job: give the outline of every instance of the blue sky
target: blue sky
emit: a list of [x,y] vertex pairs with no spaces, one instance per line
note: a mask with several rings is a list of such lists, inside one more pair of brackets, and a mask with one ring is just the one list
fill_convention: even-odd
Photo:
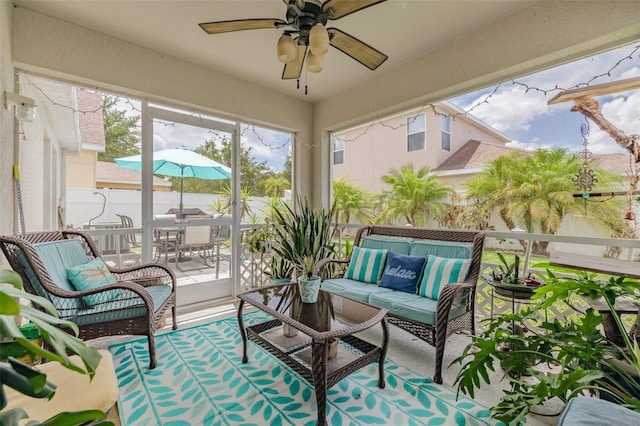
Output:
[[[497,89],[493,86],[451,99],[452,102],[466,110],[473,108],[472,114],[503,133],[513,141],[510,146],[526,149],[557,147],[565,147],[576,153],[583,148],[583,140],[580,129],[585,117],[577,112],[570,112],[573,102],[568,102],[547,106],[547,101],[562,90],[583,86],[588,82],[592,85],[640,76],[640,42],[636,43],[531,75],[515,79],[516,82],[525,84],[530,89],[510,81],[502,83]],[[640,133],[640,90],[636,90],[598,97],[602,114],[617,127],[628,135]],[[589,150],[595,154],[618,152],[627,153],[593,123],[589,121],[590,131],[588,136]],[[472,107],[486,99],[487,103]],[[534,88],[548,90],[546,94]],[[594,79],[601,74],[606,75]]]

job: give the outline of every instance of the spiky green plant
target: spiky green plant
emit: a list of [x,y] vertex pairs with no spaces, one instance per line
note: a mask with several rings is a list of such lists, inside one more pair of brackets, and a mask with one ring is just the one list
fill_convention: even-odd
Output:
[[303,274],[303,259],[310,256],[316,264],[323,259],[332,257],[335,251],[334,245],[332,241],[332,229],[331,220],[333,213],[333,207],[329,210],[322,208],[314,210],[306,199],[298,199],[296,212],[289,205],[284,204],[285,209],[276,211],[276,243],[273,249],[278,255],[292,263],[295,267],[298,274]]

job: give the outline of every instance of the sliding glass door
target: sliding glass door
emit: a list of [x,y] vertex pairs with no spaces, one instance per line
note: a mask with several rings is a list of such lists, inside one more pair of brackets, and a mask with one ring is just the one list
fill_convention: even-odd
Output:
[[239,231],[238,206],[239,171],[236,149],[238,130],[236,123],[185,111],[142,103],[142,153],[139,158],[142,174],[141,209],[143,229],[143,257],[145,261],[154,261],[172,268],[178,279],[178,302],[181,307],[202,305],[231,300],[238,290]]

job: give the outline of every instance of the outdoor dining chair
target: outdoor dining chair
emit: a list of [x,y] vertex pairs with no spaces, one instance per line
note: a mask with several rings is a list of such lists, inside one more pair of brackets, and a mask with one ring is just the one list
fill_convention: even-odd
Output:
[[150,369],[155,368],[157,361],[154,335],[157,324],[164,320],[167,310],[171,309],[173,330],[177,329],[176,314],[176,277],[170,269],[163,265],[149,264],[121,269],[110,268],[99,255],[92,238],[82,231],[53,231],[0,237],[0,247],[12,268],[21,276],[25,291],[45,298],[55,306],[60,318],[77,324],[80,338],[86,340],[115,335],[147,335]]
[[[187,215],[185,218],[187,222],[181,237],[178,242],[177,251],[182,252],[189,251],[190,255],[202,258],[205,265],[208,265],[207,259],[213,257],[214,239],[213,225],[189,224],[189,221],[195,219],[212,219],[214,215]],[[183,272],[185,269],[180,267],[176,260],[176,267]]]

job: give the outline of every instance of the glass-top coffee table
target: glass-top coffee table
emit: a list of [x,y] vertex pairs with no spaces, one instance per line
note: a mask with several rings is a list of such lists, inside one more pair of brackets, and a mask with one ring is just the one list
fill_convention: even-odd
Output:
[[[385,385],[383,366],[388,344],[388,328],[385,316],[387,310],[320,290],[317,303],[302,303],[297,283],[270,286],[245,292],[239,295],[240,302],[237,317],[243,341],[243,363],[248,362],[247,349],[247,338],[253,341],[270,352],[305,378],[315,389],[318,412],[318,425],[326,425],[326,393],[328,389],[353,372],[371,363],[378,362],[379,368],[378,386],[383,389]],[[243,309],[245,302],[271,315],[275,319],[245,327],[243,319]],[[379,347],[353,335],[377,325],[381,325],[383,333],[382,343]]]

